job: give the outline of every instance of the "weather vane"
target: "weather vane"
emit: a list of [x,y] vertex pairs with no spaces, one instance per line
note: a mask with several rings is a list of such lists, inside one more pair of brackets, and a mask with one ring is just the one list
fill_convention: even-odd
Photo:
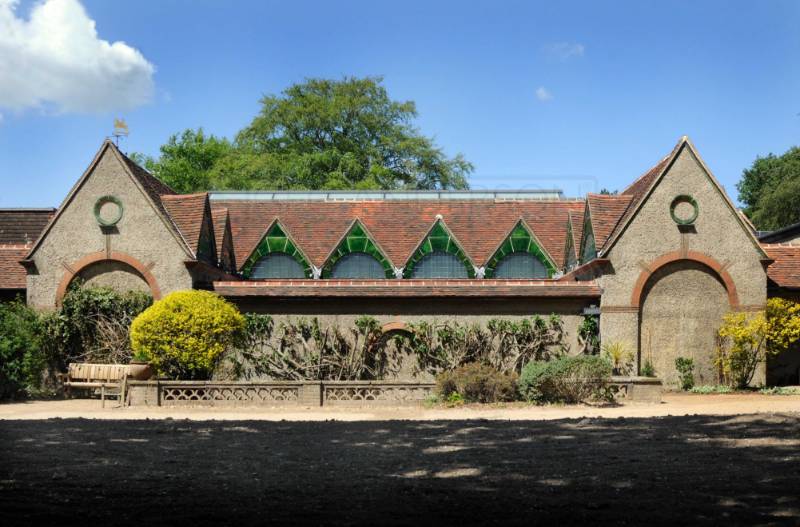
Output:
[[112,135],[115,139],[116,146],[119,147],[119,141],[120,137],[127,137],[129,134],[128,126],[124,120],[119,118],[114,118],[114,131]]

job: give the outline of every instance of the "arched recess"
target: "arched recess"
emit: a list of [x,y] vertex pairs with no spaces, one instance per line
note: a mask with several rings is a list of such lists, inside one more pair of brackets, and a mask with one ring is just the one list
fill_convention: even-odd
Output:
[[735,287],[729,275],[719,263],[707,256],[697,253],[692,255],[684,254],[666,255],[653,262],[649,271],[644,271],[637,283],[632,301],[639,311],[639,366],[649,361],[655,369],[656,375],[668,384],[675,384],[679,381],[674,361],[680,357],[693,359],[694,364],[694,375],[698,384],[715,384],[717,379],[716,369],[713,362],[717,331],[722,322],[724,314],[737,307],[739,303]]
[[161,294],[160,287],[150,270],[150,266],[147,266],[132,256],[126,253],[118,252],[113,251],[109,253],[103,251],[90,254],[67,266],[56,292],[56,305],[60,306],[69,286],[76,277],[86,270],[98,264],[106,262],[118,263],[128,267],[135,271],[147,284],[155,301],[161,298]]
[[417,265],[425,258],[435,254],[445,254],[450,255],[459,261],[463,266],[467,278],[475,278],[475,269],[470,259],[463,250],[458,242],[441,219],[437,219],[430,230],[406,263],[403,273],[404,278],[414,278]]
[[387,380],[418,381],[432,381],[434,377],[420,370],[416,354],[407,349],[402,349],[397,344],[396,337],[410,338],[411,330],[404,321],[395,321],[383,325],[381,335],[373,347],[368,361],[371,368],[377,373],[376,378]]
[[270,255],[275,253],[286,254],[297,262],[302,268],[305,278],[312,278],[312,270],[309,261],[294,241],[276,219],[267,230],[258,244],[243,265],[241,271],[244,277],[250,279],[254,268],[261,260]]
[[383,274],[385,278],[394,278],[394,272],[392,264],[364,226],[359,220],[355,220],[345,235],[337,246],[328,257],[322,268],[321,278],[332,278],[334,274],[334,269],[338,263],[350,255],[367,255],[373,258],[381,266]]
[[556,271],[556,265],[541,246],[539,241],[528,227],[523,220],[520,220],[497,249],[485,266],[485,278],[497,278],[497,272],[504,262],[516,255],[531,255],[538,263],[531,276],[509,276],[509,278],[551,278]]
[[671,263],[682,260],[690,260],[704,265],[712,270],[717,274],[724,284],[727,294],[729,303],[731,308],[735,309],[739,307],[739,299],[734,281],[724,267],[715,259],[703,253],[692,251],[674,251],[665,254],[658,258],[647,266],[640,274],[634,287],[631,300],[631,307],[640,307],[644,288],[648,280],[652,274],[662,267]]

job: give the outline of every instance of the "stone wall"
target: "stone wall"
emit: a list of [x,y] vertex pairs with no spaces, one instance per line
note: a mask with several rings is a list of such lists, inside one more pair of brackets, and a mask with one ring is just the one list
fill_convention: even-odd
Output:
[[582,313],[584,308],[598,301],[557,299],[552,300],[512,299],[458,299],[436,298],[414,299],[409,298],[293,299],[256,299],[246,298],[230,299],[244,312],[254,312],[272,315],[277,320],[292,318],[317,316],[323,325],[338,325],[342,327],[352,327],[356,318],[363,315],[373,316],[382,324],[414,323],[423,320],[430,322],[456,319],[460,322],[484,324],[492,318],[503,318],[518,319],[537,315],[546,317],[554,313],[562,317],[568,345],[574,352],[578,352],[577,330],[583,319]]

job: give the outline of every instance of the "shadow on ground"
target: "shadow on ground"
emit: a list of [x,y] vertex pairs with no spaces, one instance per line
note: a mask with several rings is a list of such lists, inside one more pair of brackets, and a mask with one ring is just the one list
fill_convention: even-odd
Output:
[[192,523],[196,525],[287,523],[336,524],[530,524],[534,523],[653,524],[798,525],[800,514],[800,415],[760,415],[733,417],[700,416],[641,419],[593,419],[538,422],[468,421],[442,422],[233,422],[56,420],[0,422],[0,509],[4,525],[43,523]]

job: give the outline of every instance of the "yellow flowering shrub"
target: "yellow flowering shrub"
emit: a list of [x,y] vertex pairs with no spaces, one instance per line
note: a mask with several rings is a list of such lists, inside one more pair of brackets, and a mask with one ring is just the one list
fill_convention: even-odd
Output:
[[721,339],[715,355],[715,363],[721,374],[723,383],[740,388],[747,387],[752,380],[759,363],[766,360],[767,356],[774,355],[785,350],[800,339],[800,304],[779,298],[768,299],[766,311],[755,314],[736,312],[726,314],[718,333]]
[[767,346],[770,353],[776,354],[786,350],[793,344],[800,340],[800,303],[778,298],[773,298],[768,300],[766,310],[766,320],[768,325]]
[[221,355],[242,332],[245,322],[237,308],[218,295],[207,291],[190,290],[174,292],[156,302],[137,317],[131,325],[131,345],[135,354],[146,358],[160,374],[177,379],[199,379],[208,378]]
[[715,363],[721,375],[721,382],[738,388],[747,387],[755,374],[758,364],[765,359],[767,350],[766,346],[767,332],[768,327],[764,313],[751,314],[740,312],[733,312],[725,315],[718,333],[721,338],[721,344],[716,348]]

